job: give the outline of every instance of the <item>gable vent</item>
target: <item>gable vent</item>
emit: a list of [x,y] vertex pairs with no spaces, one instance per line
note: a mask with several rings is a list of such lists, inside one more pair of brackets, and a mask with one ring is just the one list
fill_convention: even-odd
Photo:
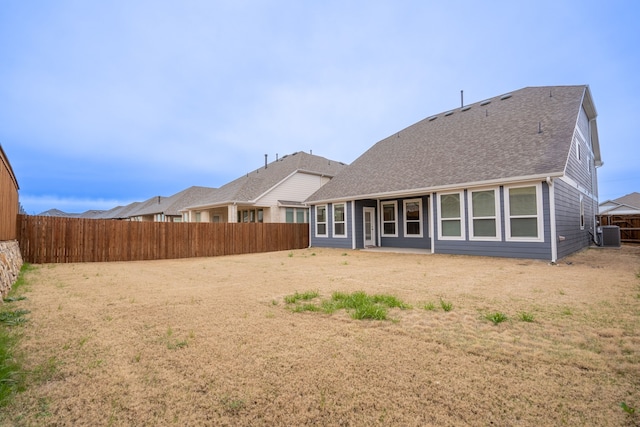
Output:
[[437,119],[438,116],[432,116],[427,119],[428,121],[432,121],[436,119]]
[[453,114],[454,112],[455,111],[451,111],[447,112],[443,115],[445,116],[449,116]]
[[500,100],[504,100],[508,99],[512,97],[512,95],[513,94],[510,93],[506,94],[502,96],[501,96]]
[[491,104],[491,100],[487,100],[482,102],[481,101],[480,106],[484,106],[489,104],[490,102]]

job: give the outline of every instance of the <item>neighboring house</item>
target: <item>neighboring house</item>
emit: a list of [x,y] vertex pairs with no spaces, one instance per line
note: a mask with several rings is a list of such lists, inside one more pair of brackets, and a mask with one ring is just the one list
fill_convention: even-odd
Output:
[[311,245],[320,247],[363,248],[367,247],[422,248],[434,253],[484,255],[556,260],[591,244],[598,206],[596,168],[602,165],[596,122],[596,111],[588,85],[574,86],[529,87],[429,117],[378,142],[337,176],[305,201],[311,206]]
[[182,209],[184,221],[193,222],[265,222],[280,223],[289,222],[308,223],[308,207],[302,203],[307,197],[320,188],[346,167],[346,164],[303,152],[296,152],[269,163],[265,160],[265,166],[251,172],[214,190],[206,199]]
[[602,202],[599,207],[599,215],[640,215],[640,193],[635,192],[619,198]]
[[135,221],[175,222],[182,222],[182,214],[180,210],[199,201],[211,194],[216,189],[208,187],[193,186],[184,190],[169,197],[158,196],[148,200],[135,210],[129,214],[130,220]]
[[38,216],[64,217],[73,218],[95,219],[103,215],[107,211],[99,210],[89,210],[82,213],[69,213],[62,211],[58,209],[52,209],[39,213]]
[[134,202],[124,206],[118,206],[104,212],[99,216],[95,219],[109,219],[124,220],[128,220],[132,212],[135,212],[141,204],[143,202]]

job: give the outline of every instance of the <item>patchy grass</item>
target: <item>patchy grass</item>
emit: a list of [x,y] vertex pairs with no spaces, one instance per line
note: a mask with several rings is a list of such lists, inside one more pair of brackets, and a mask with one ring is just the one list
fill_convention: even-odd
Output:
[[17,294],[27,287],[27,283],[24,277],[25,273],[34,269],[30,264],[25,263],[22,267],[20,273],[9,294],[3,301],[0,311],[0,407],[5,406],[16,393],[24,389],[25,377],[22,369],[21,362],[22,355],[17,351],[20,335],[14,328],[21,325],[28,320],[23,316],[28,314],[29,310],[14,308],[12,304],[27,298]]
[[388,308],[408,309],[412,307],[394,296],[383,294],[369,295],[362,291],[354,292],[350,294],[341,292],[334,292],[330,300],[323,300],[318,304],[309,303],[301,304],[297,303],[302,300],[307,301],[317,298],[320,294],[316,291],[310,291],[302,294],[296,293],[285,298],[286,304],[296,304],[292,309],[295,312],[311,311],[314,312],[321,311],[325,313],[330,314],[342,309],[348,311],[353,319],[362,319],[385,320],[388,318]]
[[450,302],[449,302],[442,299],[440,301],[441,308],[446,312],[448,312],[452,310],[453,308],[453,304]]
[[308,301],[318,297],[320,292],[316,291],[309,291],[302,293],[296,291],[293,295],[289,295],[284,298],[285,303],[290,304],[294,304],[300,301]]
[[485,319],[489,320],[495,324],[498,324],[503,322],[507,320],[508,318],[505,313],[499,312],[493,312],[495,313],[490,313],[485,315]]

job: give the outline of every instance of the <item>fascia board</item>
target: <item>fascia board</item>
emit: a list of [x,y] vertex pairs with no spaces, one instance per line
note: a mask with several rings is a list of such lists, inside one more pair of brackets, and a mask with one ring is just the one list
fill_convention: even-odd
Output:
[[507,179],[499,179],[439,186],[427,187],[408,190],[402,190],[390,192],[374,193],[359,195],[354,195],[340,198],[319,200],[308,202],[304,202],[310,205],[315,205],[329,203],[368,199],[389,199],[401,197],[409,197],[418,196],[435,192],[442,192],[465,189],[514,184],[542,180],[549,178],[557,178],[565,175],[561,172],[554,173],[515,177]]

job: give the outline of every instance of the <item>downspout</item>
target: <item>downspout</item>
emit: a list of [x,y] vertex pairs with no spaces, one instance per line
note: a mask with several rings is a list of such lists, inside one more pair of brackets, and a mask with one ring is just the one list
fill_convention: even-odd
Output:
[[356,250],[356,235],[355,230],[356,232],[355,222],[356,224],[355,217],[355,200],[350,202],[351,204],[351,225],[352,245],[352,249]]
[[308,248],[311,248],[312,246],[312,228],[313,222],[312,224],[311,218],[312,206],[307,205],[309,209],[308,218],[308,222],[309,226],[308,229],[309,237],[309,241]]
[[435,224],[434,207],[434,203],[435,193],[431,193],[429,200],[430,219],[429,228],[431,244],[431,253],[434,254],[435,252]]
[[377,243],[377,247],[381,247],[382,224],[382,217],[383,215],[380,209],[380,201],[378,198],[376,201],[377,205],[376,209],[378,218],[379,219],[378,224],[376,224],[378,227],[378,231],[376,234]]
[[551,262],[554,263],[557,261],[558,250],[557,246],[557,242],[558,238],[557,233],[555,206],[555,194],[552,177],[547,177],[546,180],[548,186],[549,192],[550,219],[550,223],[551,247]]

